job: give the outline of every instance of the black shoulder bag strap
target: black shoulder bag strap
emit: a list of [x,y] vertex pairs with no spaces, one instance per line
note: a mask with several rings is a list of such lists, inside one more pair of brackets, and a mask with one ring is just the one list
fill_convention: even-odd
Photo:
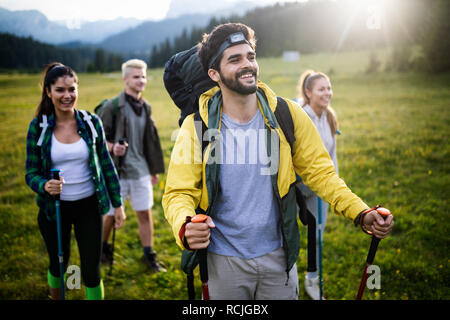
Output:
[[[305,200],[299,188],[295,185],[296,199],[299,209],[299,217],[303,225],[307,225],[307,245],[308,261],[307,272],[313,272],[317,271],[316,260],[316,220],[311,212],[307,208]],[[295,138],[293,119],[286,101],[282,97],[277,97],[277,107],[275,111],[275,115],[280,126],[291,148],[291,153],[293,157],[294,151],[293,145],[296,139]]]
[[[209,142],[205,139],[203,139],[203,135],[208,129],[201,117],[198,110],[194,113],[194,125],[196,132],[198,138],[201,143],[202,153],[202,159]],[[194,282],[193,269],[192,272],[187,274],[187,280],[188,300],[195,300],[195,291]],[[199,207],[196,209],[196,213],[204,213]],[[207,270],[199,270],[204,273],[205,271],[207,275]],[[201,128],[200,124],[201,122]]]
[[[194,115],[194,124],[196,131],[198,139],[201,143],[202,151],[202,160],[205,151],[209,143],[209,141],[205,139],[203,139],[203,136],[204,134],[208,129],[205,123],[202,119],[198,110],[197,110]],[[199,122],[201,122],[201,130],[198,129],[200,129],[198,125]]]

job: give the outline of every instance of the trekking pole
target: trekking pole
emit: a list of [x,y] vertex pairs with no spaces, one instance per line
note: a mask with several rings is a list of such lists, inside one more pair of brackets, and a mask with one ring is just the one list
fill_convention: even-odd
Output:
[[[372,235],[371,245],[370,246],[368,255],[366,261],[366,265],[365,265],[363,274],[359,289],[357,295],[356,300],[361,300],[364,290],[366,286],[368,275],[367,271],[369,266],[373,264],[378,245],[381,240],[374,235]],[[364,210],[363,214],[364,214],[372,210],[376,210],[384,219],[391,214],[389,210],[379,206],[374,207],[376,208]],[[367,231],[369,234],[371,232]]]
[[[209,295],[208,280],[207,257],[207,249],[199,249],[201,250],[196,250],[198,251],[198,255],[200,272],[200,277],[202,284],[202,290],[203,298],[204,300],[208,300],[210,299]],[[208,217],[207,215],[201,214],[197,214],[191,218],[191,222],[196,223],[203,223]]]
[[[119,158],[118,156],[119,168],[123,167],[122,166],[124,156],[120,156]],[[120,145],[124,145],[125,143],[125,137],[124,139],[123,137],[119,139],[118,142]]]
[[111,262],[109,271],[108,275],[110,276],[112,275],[114,260],[114,254],[115,236],[116,231],[115,224],[115,218],[113,218],[113,229],[112,240],[111,257]]
[[[110,276],[112,275],[114,260],[114,255],[115,237],[116,232],[115,223],[115,216],[113,219],[113,228],[111,252],[111,260],[110,269],[108,275]],[[124,138],[120,138],[118,142],[119,142],[120,145],[124,145],[125,141],[125,139]],[[119,166],[120,168],[123,160],[123,157],[119,157]]]
[[[64,269],[64,262],[62,242],[61,222],[60,203],[60,194],[54,196],[55,198],[56,219],[57,225],[57,232],[58,252],[59,264],[60,274],[60,278],[61,296],[62,300],[65,300],[65,292]],[[60,180],[59,175],[60,169],[51,169],[53,179]]]
[[322,259],[322,202],[320,197],[318,197],[318,229],[319,253],[319,296],[320,294],[319,300],[322,300],[323,296],[323,280]]

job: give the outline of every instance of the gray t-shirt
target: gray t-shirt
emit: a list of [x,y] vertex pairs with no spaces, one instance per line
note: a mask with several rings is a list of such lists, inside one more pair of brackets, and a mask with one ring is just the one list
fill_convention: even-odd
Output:
[[129,134],[127,151],[123,161],[121,175],[121,179],[137,179],[150,174],[146,160],[143,151],[144,134],[146,122],[146,115],[144,110],[142,110],[141,115],[138,117],[127,102],[124,108],[125,115],[128,119],[128,130]]
[[208,250],[217,254],[228,256],[233,256],[248,259],[264,255],[277,249],[282,246],[282,237],[279,210],[271,182],[271,176],[260,174],[269,166],[266,148],[266,130],[263,116],[258,108],[257,114],[247,123],[241,124],[235,122],[225,114],[222,114],[221,125],[221,145],[222,155],[220,171],[220,189],[214,211],[211,216],[217,228],[211,228],[211,241]]

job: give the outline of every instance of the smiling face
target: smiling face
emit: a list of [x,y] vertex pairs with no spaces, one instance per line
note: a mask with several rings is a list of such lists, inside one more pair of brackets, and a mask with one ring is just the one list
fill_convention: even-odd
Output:
[[67,75],[58,78],[54,83],[50,85],[50,91],[47,87],[46,91],[47,95],[51,100],[55,108],[55,112],[60,113],[73,112],[73,108],[76,106],[78,95],[78,85],[73,77]]
[[123,79],[125,86],[127,94],[128,93],[132,95],[137,95],[142,93],[145,89],[147,82],[147,80],[146,69],[136,68],[133,67],[128,69],[124,78]]
[[240,44],[227,48],[224,52],[220,64],[220,72],[210,68],[212,72],[212,79],[217,82],[218,82],[222,89],[228,89],[242,95],[247,95],[255,93],[257,89],[257,79],[259,68],[256,59],[256,55],[253,49],[247,44]]
[[326,77],[321,77],[313,81],[312,90],[306,89],[306,94],[309,99],[309,104],[315,111],[319,111],[320,113],[326,109],[330,103],[333,94],[330,82]]

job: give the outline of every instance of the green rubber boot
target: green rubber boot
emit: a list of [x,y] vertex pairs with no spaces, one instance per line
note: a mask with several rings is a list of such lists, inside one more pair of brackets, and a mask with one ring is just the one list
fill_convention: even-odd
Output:
[[100,280],[100,284],[97,286],[93,288],[85,287],[86,295],[86,299],[89,300],[103,300],[104,298],[104,291],[103,282],[104,281]]

